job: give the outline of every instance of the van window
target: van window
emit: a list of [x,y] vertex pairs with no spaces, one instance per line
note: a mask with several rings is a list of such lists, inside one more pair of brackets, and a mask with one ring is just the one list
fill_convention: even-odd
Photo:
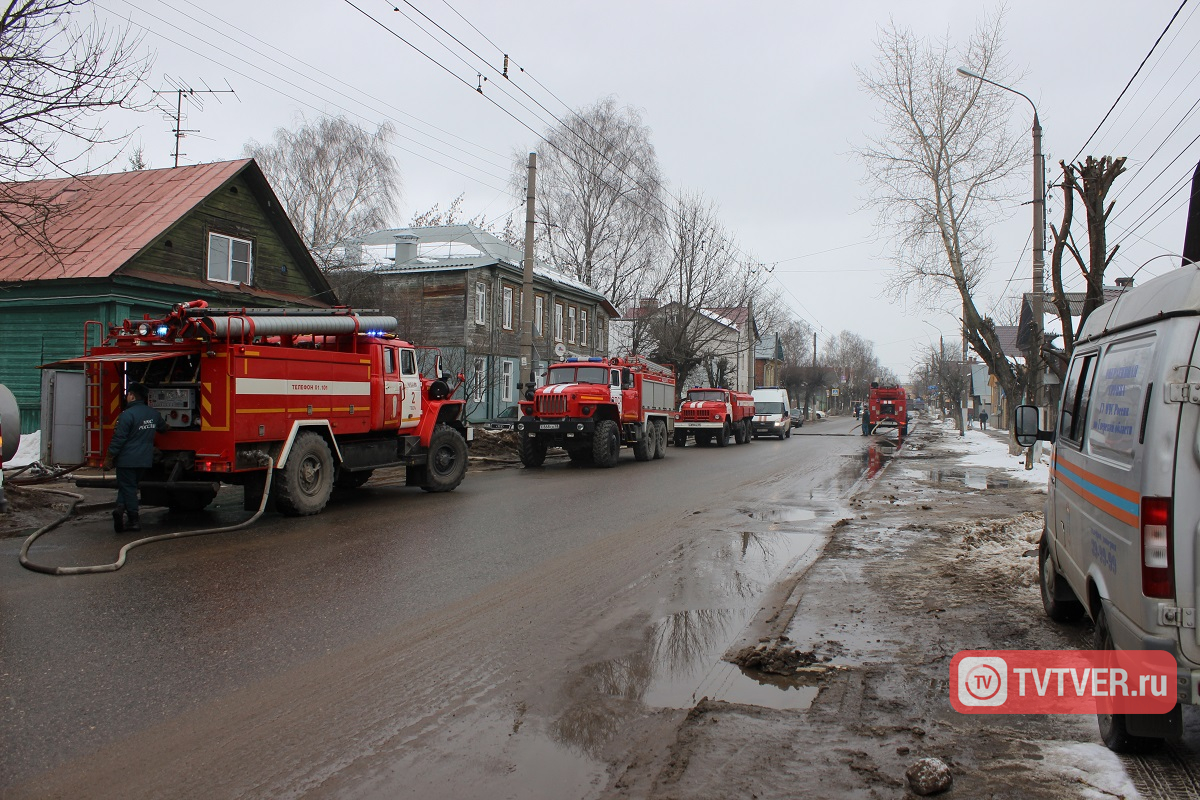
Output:
[[1146,391],[1153,360],[1156,337],[1150,336],[1112,344],[1100,360],[1094,381],[1088,425],[1089,452],[1127,462],[1132,462],[1135,444],[1139,435]]
[[1088,399],[1096,353],[1077,356],[1072,362],[1065,387],[1058,431],[1060,437],[1066,441],[1079,445],[1082,441],[1087,413]]

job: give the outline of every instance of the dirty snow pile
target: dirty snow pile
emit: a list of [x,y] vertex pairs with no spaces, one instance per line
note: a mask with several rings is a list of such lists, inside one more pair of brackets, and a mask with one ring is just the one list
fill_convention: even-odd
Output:
[[965,466],[982,468],[1001,473],[1011,479],[1030,483],[1044,491],[1048,483],[1051,446],[1042,442],[1039,457],[1031,469],[1025,469],[1026,455],[1023,449],[1017,456],[1010,453],[1007,441],[977,429],[968,429],[963,436],[944,436],[940,444],[948,451],[961,454],[960,462]]
[[19,447],[13,458],[3,464],[3,468],[17,468],[26,466],[40,460],[41,454],[41,430],[21,436]]

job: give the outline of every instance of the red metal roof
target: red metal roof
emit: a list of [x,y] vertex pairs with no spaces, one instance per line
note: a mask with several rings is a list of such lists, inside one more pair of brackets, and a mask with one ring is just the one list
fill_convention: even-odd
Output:
[[0,195],[22,198],[40,198],[65,207],[51,217],[46,230],[59,255],[57,259],[47,254],[36,242],[26,237],[6,236],[0,242],[0,281],[26,281],[62,278],[95,278],[111,276],[158,236],[244,168],[249,159],[201,165],[9,184],[5,185]]

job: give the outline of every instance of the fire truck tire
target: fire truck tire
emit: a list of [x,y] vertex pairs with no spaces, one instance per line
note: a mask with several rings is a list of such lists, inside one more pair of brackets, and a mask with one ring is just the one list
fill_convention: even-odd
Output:
[[716,442],[718,447],[726,447],[729,442],[731,432],[729,427],[726,423],[717,436]]
[[745,430],[743,421],[740,421],[734,424],[733,432],[735,444],[740,445],[745,443]]
[[647,422],[643,427],[641,436],[633,444],[633,452],[636,461],[643,462],[648,461],[652,459],[655,451],[654,436],[652,423]]
[[712,433],[696,433],[696,442],[698,446],[709,446],[712,441]]
[[620,437],[617,423],[611,420],[601,420],[596,425],[592,444],[593,448],[593,460],[596,466],[607,468],[615,467],[619,459],[620,449]]
[[667,430],[666,423],[662,421],[656,421],[654,427],[656,442],[656,451],[654,455],[654,459],[662,459],[666,457],[667,443]]
[[464,479],[468,461],[468,448],[462,435],[448,425],[441,424],[436,426],[430,440],[428,460],[426,467],[426,480],[421,489],[430,492],[445,492],[454,490]]
[[305,432],[298,435],[294,442],[285,467],[277,473],[274,483],[277,507],[284,516],[304,516],[316,514],[325,507],[332,491],[335,471],[333,459],[329,446],[322,437],[314,433]]
[[373,474],[373,470],[355,472],[341,471],[335,481],[335,487],[339,489],[355,489],[360,487],[367,483]]
[[518,436],[518,454],[522,463],[526,467],[539,467],[544,463],[548,447],[546,443],[538,437]]
[[686,432],[678,430],[674,432],[673,443],[675,447],[685,447],[688,436]]

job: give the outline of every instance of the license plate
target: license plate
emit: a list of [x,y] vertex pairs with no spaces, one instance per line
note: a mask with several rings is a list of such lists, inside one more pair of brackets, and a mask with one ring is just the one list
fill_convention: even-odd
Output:
[[544,423],[540,426],[542,430],[556,430],[560,427],[558,423]]

